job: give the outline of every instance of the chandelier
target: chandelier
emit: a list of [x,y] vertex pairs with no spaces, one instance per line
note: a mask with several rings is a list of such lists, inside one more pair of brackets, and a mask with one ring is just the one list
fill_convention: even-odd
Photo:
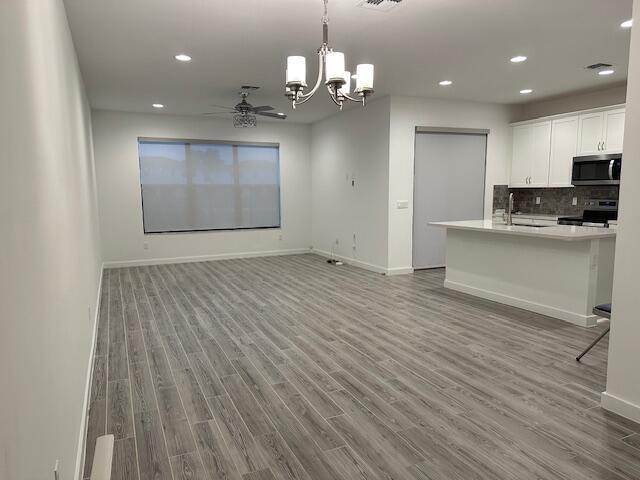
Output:
[[286,85],[285,94],[292,104],[293,108],[306,102],[315,94],[322,84],[323,79],[329,95],[333,102],[342,110],[344,100],[366,104],[366,99],[374,92],[373,88],[374,66],[370,64],[358,64],[356,70],[356,86],[353,97],[350,92],[351,86],[351,72],[345,70],[345,60],[344,53],[335,51],[328,45],[328,19],[327,6],[328,0],[324,0],[324,14],[322,18],[323,36],[323,41],[318,51],[318,77],[314,87],[306,94],[306,59],[302,56],[291,56],[287,57]]

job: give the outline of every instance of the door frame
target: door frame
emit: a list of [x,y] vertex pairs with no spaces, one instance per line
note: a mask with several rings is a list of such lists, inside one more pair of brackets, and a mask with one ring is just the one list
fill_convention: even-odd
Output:
[[442,268],[446,265],[422,267],[415,268],[415,247],[413,240],[415,233],[415,223],[416,175],[416,146],[418,134],[441,134],[486,136],[484,167],[483,198],[482,197],[483,216],[484,214],[484,206],[486,199],[487,158],[488,154],[488,146],[489,136],[491,132],[490,129],[468,128],[445,127],[423,126],[416,126],[414,133],[413,183],[413,201],[412,216],[412,267],[414,271],[419,270],[425,270]]

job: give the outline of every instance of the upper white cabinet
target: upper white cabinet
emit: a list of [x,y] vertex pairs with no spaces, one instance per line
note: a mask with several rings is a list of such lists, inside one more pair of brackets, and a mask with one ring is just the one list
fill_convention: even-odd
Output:
[[579,116],[574,116],[551,121],[552,122],[551,152],[550,156],[548,186],[553,187],[564,187],[571,186],[571,179],[573,158],[577,154],[578,144]]
[[625,108],[605,112],[603,143],[603,151],[606,153],[621,153],[623,149],[623,144],[625,124]]
[[564,187],[571,186],[571,175],[574,156],[606,154],[622,152],[624,134],[625,108],[611,108],[552,117],[547,120],[535,120],[513,126],[513,154],[511,168],[510,186],[519,188],[536,187]]
[[578,155],[594,155],[606,153],[621,153],[624,134],[625,112],[624,108],[605,111],[583,114],[579,118],[579,138]]
[[549,157],[551,138],[551,122],[541,122],[539,123],[523,125],[515,127],[513,133],[513,152],[510,187],[535,187],[546,186],[548,179]]
[[578,155],[587,155],[598,154],[601,150],[603,130],[604,130],[604,115],[601,111],[595,113],[579,115],[579,130]]

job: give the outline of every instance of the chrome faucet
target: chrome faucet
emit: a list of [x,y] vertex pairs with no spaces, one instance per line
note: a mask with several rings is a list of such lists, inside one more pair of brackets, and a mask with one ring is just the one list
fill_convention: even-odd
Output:
[[512,220],[512,214],[514,207],[514,194],[510,192],[509,197],[508,207],[507,216],[507,223],[508,227],[513,225]]

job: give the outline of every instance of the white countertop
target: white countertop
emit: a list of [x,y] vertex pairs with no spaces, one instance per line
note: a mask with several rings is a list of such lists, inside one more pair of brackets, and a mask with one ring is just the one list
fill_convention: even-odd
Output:
[[557,225],[545,227],[530,227],[518,225],[508,226],[504,224],[493,223],[491,220],[473,220],[469,221],[433,222],[428,223],[434,226],[465,230],[481,231],[489,233],[493,233],[515,235],[569,241],[577,241],[598,239],[605,238],[615,238],[616,234],[615,229],[611,229],[598,227],[590,227],[563,225]]

